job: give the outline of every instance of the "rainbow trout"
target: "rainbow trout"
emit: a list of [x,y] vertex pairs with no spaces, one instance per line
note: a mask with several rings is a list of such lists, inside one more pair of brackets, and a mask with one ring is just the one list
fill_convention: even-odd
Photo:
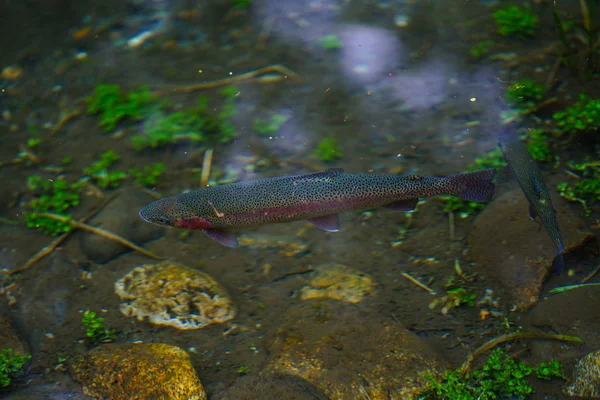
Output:
[[161,199],[153,202],[140,211],[140,217],[145,221],[163,226],[192,230],[202,230],[212,239],[228,247],[236,247],[238,243],[236,237],[230,230],[245,227],[302,220],[306,220],[326,231],[339,231],[338,212],[383,207],[406,211],[414,209],[420,197],[444,195],[456,195],[466,200],[481,202],[489,200],[495,191],[492,181],[496,170],[490,169],[442,177],[428,177],[415,175],[345,174],[342,169],[329,169],[321,172],[292,176],[268,178],[214,186]]
[[537,164],[528,151],[524,143],[514,136],[507,134],[501,134],[498,143],[510,170],[515,176],[529,203],[529,213],[532,220],[538,217],[545,229],[557,248],[557,253],[552,263],[553,271],[560,275],[564,269],[564,258],[562,253],[564,249],[564,245],[555,210],[551,201],[548,189],[544,181],[542,173]]

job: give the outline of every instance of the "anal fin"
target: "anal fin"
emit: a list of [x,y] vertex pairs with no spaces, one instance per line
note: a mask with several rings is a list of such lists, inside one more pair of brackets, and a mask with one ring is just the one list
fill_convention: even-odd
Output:
[[214,240],[223,245],[232,248],[238,247],[238,242],[236,236],[232,232],[215,229],[205,229],[204,232],[210,239]]
[[529,205],[529,215],[532,220],[535,220],[537,216],[537,213],[535,209],[531,203]]
[[335,232],[339,231],[339,219],[337,214],[332,214],[334,215],[329,215],[318,217],[308,219],[307,221],[311,223],[319,228],[329,232]]

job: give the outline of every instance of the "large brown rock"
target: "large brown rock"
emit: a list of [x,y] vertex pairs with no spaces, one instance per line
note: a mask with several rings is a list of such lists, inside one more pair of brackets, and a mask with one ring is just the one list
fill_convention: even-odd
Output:
[[[487,276],[499,281],[504,288],[505,296],[521,310],[527,309],[537,301],[543,282],[548,275],[557,249],[542,225],[531,220],[528,213],[528,203],[520,187],[506,193],[487,206],[475,219],[474,228],[468,238],[473,258],[479,269],[485,272]],[[553,194],[552,201],[556,210],[567,253],[585,241],[592,234],[585,230],[582,218],[573,211],[558,194]]]
[[106,344],[92,350],[84,357],[78,358],[71,368],[72,377],[83,385],[84,393],[90,396],[115,400],[157,399],[170,400],[206,400],[206,395],[193,367],[188,354],[180,348],[164,344]]
[[274,336],[269,351],[272,357],[264,372],[265,376],[296,376],[311,384],[329,398],[350,400],[359,399],[412,399],[425,387],[424,374],[436,375],[444,369],[445,364],[440,357],[419,338],[398,323],[381,319],[369,312],[363,311],[346,303],[333,300],[305,300],[300,305],[290,309]]

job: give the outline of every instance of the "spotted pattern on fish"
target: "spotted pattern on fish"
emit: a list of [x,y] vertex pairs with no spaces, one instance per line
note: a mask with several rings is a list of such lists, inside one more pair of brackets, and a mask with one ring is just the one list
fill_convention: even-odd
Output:
[[403,200],[442,195],[456,195],[472,201],[488,201],[495,190],[491,181],[496,172],[492,169],[443,177],[430,177],[415,175],[404,176],[376,174],[344,174],[341,169],[330,169],[325,171],[309,174],[261,179],[209,187],[157,200],[140,211],[140,215],[144,220],[160,225],[191,229],[191,225],[198,224],[198,229],[226,230],[236,228],[317,218],[345,211],[377,208]]

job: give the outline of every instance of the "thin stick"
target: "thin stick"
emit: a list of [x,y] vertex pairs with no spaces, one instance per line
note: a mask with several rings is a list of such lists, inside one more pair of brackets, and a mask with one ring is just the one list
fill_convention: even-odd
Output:
[[210,177],[211,168],[214,149],[210,148],[205,151],[204,156],[201,175],[201,179],[200,183],[202,189],[208,186],[208,182]]
[[256,48],[259,52],[265,50],[268,39],[275,20],[276,19],[272,17],[268,17],[270,18],[267,18],[259,35],[258,36]]
[[456,240],[455,239],[455,228],[454,213],[453,211],[449,211],[448,213],[449,225],[449,239],[452,241]]
[[94,227],[81,222],[69,219],[69,218],[54,214],[45,213],[36,214],[40,217],[48,218],[70,224],[72,227],[84,230],[98,235],[110,240],[115,241],[140,253],[149,257],[160,260],[165,258],[158,256],[147,250],[125,239],[120,236],[100,228]]
[[587,282],[591,279],[599,272],[600,272],[600,265],[598,265],[590,274],[581,281],[581,283],[585,283]]
[[81,110],[74,110],[63,116],[58,122],[52,130],[50,134],[50,137],[52,137],[56,135],[56,134],[65,124],[78,117],[82,114]]
[[[44,247],[30,258],[22,267],[12,270],[7,275],[12,275],[20,273],[32,267],[35,263],[39,261],[51,253],[66,240],[73,231],[73,230],[63,234],[56,239],[49,245]],[[100,211],[118,195],[118,192],[114,192],[113,194],[104,200],[90,213],[81,220],[81,222],[86,222],[94,216]]]
[[436,293],[434,290],[429,287],[407,273],[402,272],[401,275],[414,284],[430,293],[430,294],[435,295]]
[[542,339],[555,340],[579,343],[585,343],[582,339],[574,336],[551,334],[543,332],[533,331],[527,331],[525,332],[518,332],[502,335],[485,343],[468,356],[466,360],[461,367],[460,371],[463,375],[468,373],[474,360],[482,354],[490,350],[496,346],[502,343],[518,339]]
[[283,66],[283,65],[276,64],[238,75],[218,80],[188,86],[178,87],[166,90],[160,90],[156,93],[160,94],[183,93],[187,93],[209,89],[235,84],[269,73],[274,72],[280,73],[284,76],[289,77],[295,80],[302,81],[301,77],[299,75]]

